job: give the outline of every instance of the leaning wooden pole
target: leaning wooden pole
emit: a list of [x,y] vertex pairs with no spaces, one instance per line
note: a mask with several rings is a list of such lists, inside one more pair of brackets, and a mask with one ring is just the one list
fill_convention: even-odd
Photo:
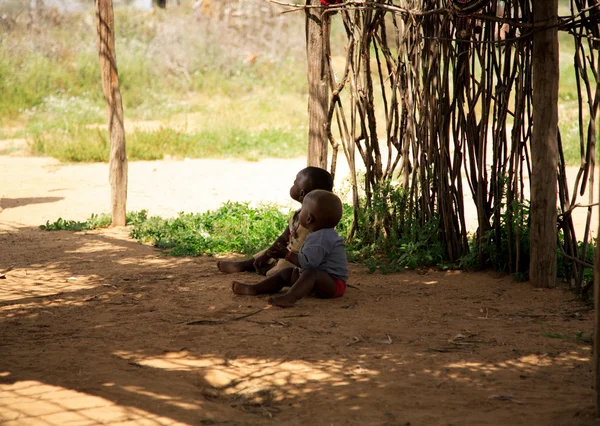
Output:
[[[323,8],[318,7],[314,8],[306,8],[306,42],[308,69],[308,82],[309,94],[308,105],[309,125],[307,165],[327,169],[328,141],[327,129],[329,98],[329,77],[328,62],[324,55],[326,51],[324,43],[329,40],[329,14],[322,15]],[[307,0],[305,4],[315,6],[320,5],[320,0]]]
[[531,150],[532,155],[530,253],[530,280],[537,287],[553,287],[556,281],[557,215],[557,179],[558,151],[557,134],[558,112],[559,53],[557,30],[556,26],[558,18],[558,0],[533,0],[533,13],[536,25],[543,27],[533,33],[533,120]]
[[127,190],[128,168],[126,150],[122,100],[120,90],[114,41],[114,13],[112,0],[95,0],[96,15],[98,38],[98,47],[103,91],[108,111],[108,123],[111,145],[110,151],[109,180],[111,187],[111,204],[112,226],[126,226],[126,212]]

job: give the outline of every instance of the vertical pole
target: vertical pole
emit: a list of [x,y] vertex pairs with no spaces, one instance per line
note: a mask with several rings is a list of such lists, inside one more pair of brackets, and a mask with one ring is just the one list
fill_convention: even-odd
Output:
[[[593,366],[596,416],[600,417],[600,339],[600,245],[596,244],[594,264],[594,280],[593,289],[594,305],[594,326],[593,349]],[[597,90],[596,94],[600,96],[600,82],[597,82]],[[595,235],[600,235],[600,214],[598,217],[598,233]],[[597,58],[597,69],[600,70],[600,57]],[[591,125],[590,131],[595,132],[595,126]]]
[[114,13],[112,0],[95,0],[98,38],[98,46],[103,92],[107,104],[108,116],[108,124],[111,146],[110,150],[109,179],[111,187],[111,204],[112,226],[126,226],[126,212],[127,190],[128,168],[126,151],[122,101],[119,83],[114,40]]
[[[306,42],[308,69],[308,82],[309,92],[308,107],[309,125],[307,165],[327,169],[328,142],[327,129],[327,115],[329,103],[328,68],[328,62],[324,56],[325,52],[325,43],[329,36],[329,24],[325,21],[330,19],[329,14],[322,16],[322,7],[306,8]],[[320,5],[320,0],[307,0],[305,4],[315,6]]]
[[[557,210],[557,183],[558,149],[557,136],[558,114],[559,53],[557,29],[553,28],[536,30],[533,37],[533,122],[531,147],[532,159],[531,195],[530,264],[530,280],[537,287],[552,287],[556,284]],[[558,19],[558,0],[533,0],[533,11],[535,24],[540,26],[555,26]]]
[[[597,245],[595,250],[594,269],[594,281],[593,285],[594,289],[594,324],[593,347],[593,369],[596,417],[600,417],[600,357],[599,353],[600,349],[600,245]],[[597,232],[598,230],[600,236],[600,215],[599,215]]]

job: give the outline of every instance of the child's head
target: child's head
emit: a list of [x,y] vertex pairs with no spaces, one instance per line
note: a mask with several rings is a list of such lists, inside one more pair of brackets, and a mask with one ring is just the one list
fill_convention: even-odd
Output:
[[299,217],[300,224],[304,227],[312,232],[322,229],[329,228],[334,228],[339,222],[342,216],[342,202],[336,195],[331,192],[323,190],[314,190],[305,196],[303,201],[302,208]]
[[293,185],[290,189],[290,194],[291,198],[302,203],[304,197],[313,190],[322,190],[331,192],[333,187],[333,179],[330,173],[321,168],[311,166],[301,170],[297,175]]

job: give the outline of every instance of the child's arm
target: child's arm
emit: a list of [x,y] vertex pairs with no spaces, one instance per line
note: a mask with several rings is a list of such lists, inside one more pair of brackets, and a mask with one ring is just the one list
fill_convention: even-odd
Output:
[[278,247],[273,247],[267,251],[267,255],[273,258],[283,258],[296,266],[300,266],[299,259],[299,255],[287,249],[287,247],[283,245],[276,246]]
[[328,254],[326,249],[322,246],[318,244],[305,244],[302,247],[301,253],[297,254],[290,251],[285,246],[281,245],[272,248],[267,251],[267,255],[272,258],[283,258],[294,265],[299,266],[305,269],[317,269],[318,267],[323,261]]
[[275,244],[267,250],[266,254],[271,258],[282,259],[284,258],[291,263],[299,267],[298,258],[298,254],[294,253],[288,249],[286,244]]
[[280,236],[274,242],[269,250],[276,247],[281,245],[286,246],[289,241],[290,234],[289,225]]
[[318,268],[329,254],[327,249],[323,245],[319,244],[304,244],[301,251],[298,256],[296,256],[297,261],[297,265],[305,269],[318,269]]
[[271,258],[276,258],[271,253],[275,250],[280,246],[287,247],[287,242],[288,244],[290,234],[289,227],[286,227],[285,231],[279,236],[267,251],[263,255],[256,258],[254,264],[255,269],[258,269],[265,265]]

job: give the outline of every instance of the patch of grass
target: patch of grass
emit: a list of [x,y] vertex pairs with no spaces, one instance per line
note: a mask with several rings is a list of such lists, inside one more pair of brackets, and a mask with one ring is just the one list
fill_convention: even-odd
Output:
[[[260,130],[248,130],[234,126],[228,129],[189,132],[167,128],[160,128],[156,130],[148,130],[138,129],[126,134],[126,146],[129,160],[152,160],[163,159],[166,155],[181,158],[211,158],[234,157],[254,161],[266,157],[288,158],[306,155],[305,134],[297,131],[275,128]],[[66,162],[101,162],[109,160],[110,144],[108,132],[102,128],[77,125],[73,127],[37,128],[30,128],[30,150],[37,155],[50,156]]]
[[[108,214],[92,214],[87,221],[66,220],[61,217],[54,222],[47,221],[45,225],[41,225],[40,229],[48,231],[83,231],[109,227],[112,222],[111,216]],[[126,221],[127,225],[131,225],[143,222],[147,217],[147,211],[143,210],[138,212],[129,212],[126,216]]]
[[158,217],[151,217],[142,222],[134,224],[131,232],[131,236],[141,242],[150,243],[159,248],[168,249],[170,254],[180,256],[212,255],[230,253],[239,253],[247,255],[251,255],[269,246],[281,233],[285,228],[291,212],[281,212],[277,206],[271,205],[264,205],[256,207],[250,207],[248,203],[237,203],[229,202],[222,205],[219,209],[198,214],[190,214],[180,213],[178,217],[170,219],[165,219]]
[[[364,263],[372,273],[377,270],[383,273],[388,273],[442,264],[445,258],[445,249],[439,238],[439,225],[437,217],[421,224],[418,208],[411,211],[408,207],[410,194],[403,188],[391,182],[384,182],[378,187],[374,189],[372,207],[369,211],[363,207],[359,212],[359,230],[355,236],[347,242],[346,247],[349,260]],[[339,233],[344,236],[348,235],[352,221],[353,207],[345,204],[343,217],[337,228]]]
[[[589,119],[589,113],[586,98],[586,89],[582,80],[581,86],[578,90],[574,61],[575,45],[572,36],[564,31],[559,32],[560,62],[559,111],[559,129],[560,129],[565,161],[569,165],[579,165],[581,161],[580,136],[579,125],[579,111],[578,98],[580,89],[583,100],[583,112],[582,116],[584,125],[584,140],[587,140],[587,122]],[[595,89],[595,81],[593,73],[588,64],[588,70],[587,75],[591,85],[592,93]],[[600,136],[600,120],[598,120],[596,127],[599,131],[597,136]],[[566,7],[563,13],[567,16],[569,8]],[[587,52],[590,48],[584,43],[584,48]]]
[[81,125],[77,125],[73,127],[63,128],[59,127],[53,128],[30,128],[29,148],[35,155],[50,156],[66,162],[101,162],[109,160],[110,144],[108,132],[99,128],[91,128]]
[[[565,257],[560,249],[557,249],[557,277],[564,280],[568,280],[575,275],[573,261]],[[591,238],[585,248],[585,256],[583,256],[584,252],[584,245],[582,241],[577,241],[577,249],[578,257],[583,259],[588,264],[593,265],[597,242],[597,238]],[[581,286],[584,288],[589,285],[593,285],[594,275],[594,269],[589,267],[584,267],[582,273],[583,273]],[[564,246],[564,235],[561,230],[559,233],[559,243]],[[593,287],[589,295],[589,301],[593,301]],[[581,296],[587,296],[584,291]]]
[[[188,7],[170,9],[168,13],[143,12],[124,6],[115,8],[116,48],[126,123],[142,120],[158,121],[180,133],[189,133],[189,139],[210,141],[219,144],[226,140],[228,146],[207,155],[214,157],[230,155],[250,159],[272,156],[285,157],[289,144],[304,143],[307,133],[307,88],[303,18],[290,15],[280,26],[268,26],[268,19],[276,19],[265,14],[263,22],[239,22],[243,31],[190,14]],[[106,123],[106,108],[102,94],[93,9],[71,14],[56,14],[45,8],[31,21],[19,18],[30,14],[27,2],[12,1],[10,7],[0,2],[0,12],[7,17],[0,24],[6,37],[0,37],[0,123],[12,121],[27,129],[25,136],[31,139],[43,137],[44,152],[34,149],[34,153],[54,156],[65,161],[106,161],[104,141],[96,135],[73,129],[80,125]],[[560,123],[567,164],[579,164],[579,136],[577,127],[577,90],[574,77],[572,39],[566,32],[560,32],[561,64]],[[196,155],[185,137],[175,145],[183,151],[150,149],[144,142],[154,143],[166,133],[136,135],[129,128],[130,140],[143,144],[132,148],[132,160],[162,158],[164,154],[180,157],[206,156],[206,150],[198,149]],[[345,33],[340,19],[334,19],[332,32],[334,59],[343,70]],[[236,141],[252,146],[255,138],[266,138],[269,143],[275,134],[284,144],[256,150],[253,146],[232,147]],[[81,154],[73,153],[73,149],[83,149],[92,139],[98,145]],[[378,108],[378,124],[383,127],[383,110]],[[42,136],[34,130],[41,127],[51,130]],[[84,138],[82,144],[68,139],[80,136]],[[249,53],[257,55],[252,62],[246,61]],[[303,155],[305,151],[298,148],[295,155]],[[63,148],[50,149],[53,144]]]
[[[189,13],[189,7],[173,8],[167,13],[144,12],[124,6],[115,8],[115,41],[126,124],[132,160],[161,158],[165,155],[180,157],[207,157],[236,156],[253,160],[267,156],[282,157],[305,154],[304,141],[307,135],[306,117],[307,84],[302,19],[289,18],[277,29],[265,24],[278,16],[266,14],[263,22],[247,22],[242,43],[238,31],[225,24]],[[106,126],[106,106],[102,94],[93,6],[82,12],[59,15],[43,7],[34,13],[29,8],[29,3],[14,1],[9,6],[1,2],[0,45],[0,124],[24,129],[24,135],[31,143],[33,153],[52,156],[65,161],[107,161],[106,134],[83,127],[90,124]],[[141,120],[160,121],[165,130],[138,132],[127,127]],[[163,149],[165,140],[176,142],[168,149]],[[248,52],[254,53],[254,60],[247,62]],[[260,37],[251,27],[261,28]]]
[[[491,268],[497,271],[508,273],[511,269],[511,263],[516,269],[516,249],[510,250],[510,244],[516,245],[518,240],[519,248],[519,263],[518,270],[513,271],[513,279],[524,281],[528,279],[530,247],[529,235],[530,225],[530,208],[529,201],[525,200],[524,204],[514,201],[511,206],[501,205],[500,228],[498,233],[493,229],[489,230],[480,243],[476,234],[472,235],[469,247],[469,253],[459,259],[458,265],[461,269],[476,270]],[[480,250],[482,254],[481,260],[479,256]]]
[[593,333],[586,334],[585,335],[583,331],[579,331],[573,335],[569,334],[559,333],[552,331],[546,331],[544,326],[545,325],[541,324],[542,334],[546,337],[554,339],[560,339],[572,341],[579,343],[589,344],[593,344]]
[[133,159],[161,159],[166,155],[195,158],[234,157],[249,160],[257,160],[263,157],[275,157],[286,158],[303,155],[306,151],[303,142],[303,135],[275,128],[258,131],[251,131],[235,127],[221,131],[209,130],[189,133],[166,128],[155,131],[138,131],[132,134],[129,139],[128,155]]

